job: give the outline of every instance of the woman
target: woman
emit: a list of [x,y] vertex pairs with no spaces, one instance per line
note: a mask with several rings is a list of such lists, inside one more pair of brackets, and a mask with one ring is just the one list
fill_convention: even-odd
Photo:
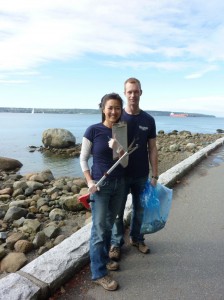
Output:
[[[96,182],[99,181],[115,162],[113,159],[113,151],[115,151],[121,156],[124,152],[122,147],[117,140],[112,138],[112,128],[113,124],[119,122],[123,107],[123,100],[118,94],[113,93],[104,95],[101,101],[100,106],[102,113],[102,122],[92,125],[88,127],[83,138],[80,159],[80,164],[88,185],[91,199],[92,219],[92,225],[90,243],[90,254],[92,278],[94,282],[100,285],[107,290],[116,290],[119,284],[108,275],[108,270],[113,271],[117,270],[119,267],[118,263],[114,261],[110,261],[108,255],[110,246],[111,232],[115,219],[120,207],[120,204],[124,194],[124,167],[127,166],[127,159],[122,160],[120,164],[113,170],[103,182],[100,187],[96,187]],[[88,163],[91,154],[93,158],[93,163],[91,169],[91,173]]]

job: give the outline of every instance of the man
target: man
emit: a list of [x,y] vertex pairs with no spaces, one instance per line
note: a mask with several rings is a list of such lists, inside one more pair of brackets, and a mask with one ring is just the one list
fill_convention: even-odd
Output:
[[121,252],[120,249],[124,242],[124,227],[123,220],[125,205],[129,191],[132,195],[132,215],[130,227],[130,244],[137,247],[140,252],[145,254],[150,252],[149,247],[144,242],[144,237],[140,232],[143,215],[143,209],[140,202],[140,195],[143,190],[149,175],[149,162],[151,166],[151,183],[155,186],[158,179],[158,156],[156,144],[156,127],[154,118],[144,111],[139,108],[140,96],[142,95],[141,84],[139,80],[135,78],[128,78],[124,84],[124,94],[127,100],[127,104],[123,112],[121,120],[127,122],[128,130],[128,142],[129,146],[133,140],[139,147],[130,155],[125,177],[126,183],[126,193],[119,213],[114,223],[111,241],[111,247],[109,253],[109,257],[114,260],[119,260]]

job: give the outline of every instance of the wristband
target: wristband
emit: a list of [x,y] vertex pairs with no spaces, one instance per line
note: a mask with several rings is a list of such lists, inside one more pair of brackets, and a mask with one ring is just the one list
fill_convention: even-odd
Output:
[[159,179],[159,176],[153,176],[151,177],[157,180]]

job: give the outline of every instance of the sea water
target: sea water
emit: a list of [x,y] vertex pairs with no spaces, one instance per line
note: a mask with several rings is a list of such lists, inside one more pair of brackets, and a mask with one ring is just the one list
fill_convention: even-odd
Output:
[[[44,114],[12,113],[0,113],[0,156],[12,158],[19,160],[23,165],[19,172],[23,175],[32,172],[40,172],[46,169],[50,169],[55,177],[65,176],[78,177],[83,176],[80,167],[78,158],[63,158],[53,155],[49,155],[37,151],[33,152],[29,152],[29,146],[34,146],[38,147],[42,145],[42,134],[46,129],[53,128],[61,128],[69,130],[76,138],[76,143],[81,143],[83,134],[88,126],[101,121],[101,114]],[[187,130],[193,133],[216,133],[216,129],[224,129],[224,118],[195,117],[179,118],[160,116],[155,117],[157,132],[162,129],[167,133],[173,130]]]

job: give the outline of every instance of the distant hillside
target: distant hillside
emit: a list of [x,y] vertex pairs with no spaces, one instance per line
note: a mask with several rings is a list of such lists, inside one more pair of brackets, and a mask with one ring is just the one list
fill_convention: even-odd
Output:
[[153,116],[170,116],[171,113],[180,114],[187,114],[189,118],[190,117],[216,117],[213,115],[202,114],[196,113],[191,113],[176,111],[154,111],[146,110],[147,112]]
[[30,108],[14,108],[4,107],[0,107],[0,112],[20,113],[42,113],[61,114],[78,114],[82,113],[89,114],[96,114],[100,112],[99,110],[95,109],[57,109],[39,108],[34,108],[36,109]]
[[[61,114],[97,114],[101,112],[97,109],[53,109],[39,108],[35,108],[33,113],[42,113]],[[0,107],[0,112],[19,113],[32,113],[33,109],[34,108],[16,108],[4,107]],[[145,111],[153,116],[168,116],[170,115],[171,111],[155,111],[147,110]],[[174,113],[180,114],[183,113],[187,113],[189,117],[215,117],[214,115],[210,115],[194,113],[180,112],[178,112],[172,111]]]

